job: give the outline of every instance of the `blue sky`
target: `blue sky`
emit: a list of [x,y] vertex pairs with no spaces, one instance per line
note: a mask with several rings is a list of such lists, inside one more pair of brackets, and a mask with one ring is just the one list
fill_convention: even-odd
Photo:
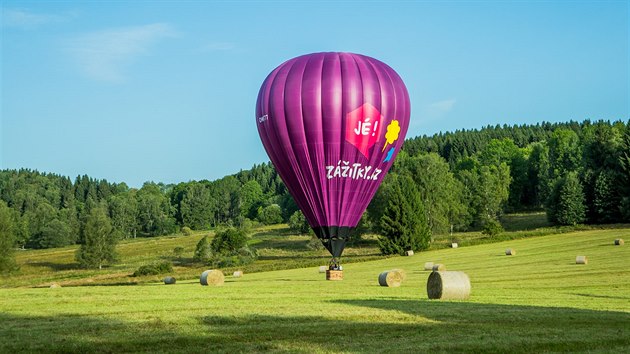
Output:
[[256,131],[254,108],[258,89],[269,72],[287,59],[312,52],[331,51],[355,52],[376,58],[392,66],[406,82],[413,109],[408,137],[499,124],[517,124],[592,119],[629,119],[629,1],[454,1],[448,2],[426,1],[221,1],[20,1],[2,0],[0,168],[28,168],[75,177],[80,174],[139,187],[146,181],[173,183],[204,179],[213,180],[268,160]]

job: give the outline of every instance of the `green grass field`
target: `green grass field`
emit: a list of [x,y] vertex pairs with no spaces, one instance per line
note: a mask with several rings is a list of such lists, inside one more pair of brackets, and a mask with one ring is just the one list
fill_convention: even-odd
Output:
[[[180,279],[198,279],[200,273],[209,266],[193,262],[192,258],[197,242],[205,235],[213,236],[213,232],[206,231],[187,236],[180,235],[123,240],[116,248],[121,261],[102,270],[90,270],[80,269],[74,258],[77,246],[52,249],[34,250],[22,250],[16,252],[16,260],[20,267],[20,275],[7,278],[0,277],[0,288],[13,287],[47,287],[54,282],[65,286],[98,285],[131,285],[159,281],[164,275],[154,276],[131,277],[132,273],[141,266],[159,261],[171,261],[175,267],[173,275]],[[282,269],[290,269],[328,264],[330,255],[323,247],[319,250],[310,250],[307,246],[310,236],[292,234],[286,225],[273,225],[256,229],[249,243],[258,250],[259,258],[255,263],[244,266],[224,269],[225,274],[230,274],[237,269],[241,269],[248,273]],[[365,240],[349,245],[344,253],[344,263],[350,263],[384,258],[377,247],[374,236],[367,235]],[[183,253],[179,258],[174,252],[174,247],[183,247]]]
[[[326,281],[315,267],[253,273],[246,273],[243,278],[227,277],[222,287],[201,287],[196,279],[180,280],[174,285],[164,285],[159,282],[112,286],[99,286],[98,273],[92,286],[64,286],[60,288],[0,288],[0,352],[192,352],[401,352],[630,352],[630,250],[627,246],[612,246],[615,238],[630,239],[630,229],[608,229],[575,232],[424,252],[411,257],[397,257],[345,264],[343,282]],[[426,282],[429,272],[422,270],[425,261],[445,263],[448,270],[459,270],[468,273],[472,284],[472,297],[465,301],[439,301],[426,299]],[[379,287],[377,281],[378,273],[393,268],[405,269],[408,278],[400,288]],[[62,268],[64,256],[35,260],[32,254],[30,262],[48,262],[68,282],[73,271],[77,277],[87,277],[87,272]],[[35,275],[38,267],[24,269],[13,285],[35,285],[49,281]],[[575,265],[576,255],[588,255],[589,265]],[[516,256],[504,256],[507,247],[517,250]],[[197,242],[191,237],[187,248]],[[168,242],[166,237],[155,242]],[[121,274],[126,267],[119,264]],[[132,266],[143,262],[136,259]],[[107,274],[116,274],[115,268]]]

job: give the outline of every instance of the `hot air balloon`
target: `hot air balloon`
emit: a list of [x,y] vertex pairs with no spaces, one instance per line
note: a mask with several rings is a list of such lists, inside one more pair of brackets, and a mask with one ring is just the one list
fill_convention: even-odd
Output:
[[340,258],[351,231],[357,224],[401,148],[409,125],[410,105],[408,93],[402,80],[394,70],[382,62],[368,56],[342,52],[327,52],[303,55],[284,62],[269,74],[260,88],[256,106],[256,122],[263,145],[278,173],[317,236],[332,255],[329,269],[339,269]]

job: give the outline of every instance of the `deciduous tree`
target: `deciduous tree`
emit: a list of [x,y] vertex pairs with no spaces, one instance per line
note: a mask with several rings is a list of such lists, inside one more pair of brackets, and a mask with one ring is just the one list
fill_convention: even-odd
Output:
[[154,183],[145,183],[141,189],[137,192],[138,206],[138,220],[141,230],[148,235],[153,236],[169,234],[177,230],[173,214],[173,210],[168,198],[161,190],[159,186]]
[[6,204],[4,201],[0,200],[0,274],[5,275],[9,274],[18,269],[15,260],[14,251],[15,243],[14,231],[12,219],[12,211]]
[[278,204],[272,204],[260,209],[258,216],[259,221],[267,225],[277,224],[282,222],[282,210]]
[[208,229],[211,225],[213,201],[208,188],[203,183],[191,183],[186,190],[183,198],[181,202],[181,213],[184,225],[189,227],[194,230],[199,230]]
[[463,186],[450,171],[448,163],[438,155],[434,153],[429,153],[403,159],[399,168],[399,173],[408,173],[413,179],[418,189],[424,206],[428,224],[433,234],[438,234],[447,233],[453,224],[459,224],[466,219],[467,210],[463,202]]

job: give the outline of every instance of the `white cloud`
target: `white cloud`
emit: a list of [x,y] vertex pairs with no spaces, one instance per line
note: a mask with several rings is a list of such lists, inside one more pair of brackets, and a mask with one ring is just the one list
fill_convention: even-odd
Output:
[[205,51],[227,51],[235,49],[237,47],[233,44],[235,43],[225,42],[211,42],[213,43],[208,43],[203,46],[202,45],[202,50]]
[[450,98],[422,105],[419,110],[418,114],[412,113],[412,117],[410,129],[411,129],[410,134],[421,134],[422,130],[433,124],[442,120],[454,109],[456,102],[456,98]]
[[440,116],[452,110],[457,100],[453,99],[446,99],[448,100],[443,100],[435,102],[432,103],[427,106],[427,113],[431,114],[432,115],[438,115]]
[[456,99],[452,98],[438,101],[430,103],[426,105],[421,108],[421,116],[423,122],[434,121],[441,119],[451,111],[452,111],[456,103]]
[[[432,131],[439,126],[443,126],[450,112],[454,109],[457,102],[456,98],[451,98],[428,103],[420,104],[417,112],[412,109],[412,114],[408,136],[413,136],[426,134],[428,129]],[[437,129],[438,131],[442,129]]]
[[84,34],[69,41],[69,50],[78,62],[81,70],[90,78],[101,81],[116,82],[125,81],[125,69],[143,55],[148,55],[151,47],[157,42],[165,38],[176,36],[176,32],[170,25],[161,23],[122,28],[115,28]]
[[42,25],[61,22],[65,20],[66,16],[55,15],[51,14],[34,13],[23,9],[4,9],[2,12],[2,23],[4,27],[12,27],[26,29],[33,29]]

